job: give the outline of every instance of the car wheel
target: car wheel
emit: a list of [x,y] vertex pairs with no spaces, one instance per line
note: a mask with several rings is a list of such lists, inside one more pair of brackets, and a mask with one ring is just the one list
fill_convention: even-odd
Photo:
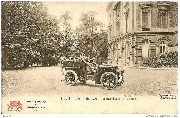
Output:
[[75,72],[73,71],[67,71],[65,75],[65,83],[68,85],[74,86],[75,85],[77,80],[76,77],[77,76]]
[[100,81],[104,88],[105,87],[108,89],[106,90],[110,90],[116,87],[117,85],[117,80],[118,80],[116,75],[112,72],[104,72],[106,73],[102,74]]

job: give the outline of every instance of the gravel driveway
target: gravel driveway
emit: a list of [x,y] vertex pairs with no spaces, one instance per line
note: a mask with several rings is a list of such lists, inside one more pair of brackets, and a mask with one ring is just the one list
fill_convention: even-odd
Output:
[[[177,69],[161,70],[145,69],[125,68],[125,82],[122,86],[118,86],[115,90],[109,90],[103,89],[101,85],[95,85],[93,81],[89,80],[86,84],[78,84],[75,86],[69,86],[64,83],[62,74],[61,67],[33,67],[28,69],[22,70],[14,70],[2,71],[2,101],[4,101],[4,104],[2,104],[3,109],[7,110],[6,108],[9,101],[7,100],[13,100],[14,98],[19,99],[25,103],[26,102],[24,98],[34,99],[37,98],[42,98],[55,99],[52,101],[58,101],[64,97],[73,96],[78,97],[76,96],[85,97],[108,96],[112,97],[125,96],[139,96],[137,97],[151,96],[151,99],[157,96],[159,100],[159,94],[170,94],[177,95],[177,79],[178,81],[177,73],[178,73]],[[141,111],[136,108],[137,111],[130,112],[129,110],[121,111],[120,113],[148,113],[148,111]],[[54,113],[59,113],[58,111],[55,110],[47,112]],[[118,113],[120,112],[115,110],[112,112],[108,111],[111,113]],[[103,113],[108,113],[107,109],[104,111],[100,111]],[[64,113],[73,113],[73,111],[67,111]],[[28,112],[24,111],[24,113],[30,113]],[[41,110],[40,113],[44,113]],[[92,112],[96,114],[96,111]],[[137,106],[139,105],[137,102]],[[175,104],[171,104],[174,106]],[[135,109],[134,107],[131,109]],[[77,112],[80,113],[82,112]]]

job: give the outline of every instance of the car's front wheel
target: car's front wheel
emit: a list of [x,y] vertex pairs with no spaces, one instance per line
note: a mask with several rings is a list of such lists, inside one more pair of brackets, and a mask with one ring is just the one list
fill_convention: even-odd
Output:
[[100,79],[100,81],[104,88],[105,87],[106,87],[108,91],[109,90],[110,90],[116,87],[117,85],[118,78],[117,77],[113,72],[106,72],[103,74],[102,75]]

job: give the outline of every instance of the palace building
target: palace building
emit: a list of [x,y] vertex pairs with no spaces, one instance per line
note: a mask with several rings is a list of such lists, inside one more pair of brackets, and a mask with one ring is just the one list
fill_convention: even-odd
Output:
[[123,2],[110,2],[107,7],[108,19],[109,23],[108,28],[108,41],[109,45],[108,64],[114,64],[128,66],[133,66],[136,64],[141,65],[144,59],[162,53],[174,51],[178,51],[178,2],[169,2],[167,1],[163,2],[161,1],[157,2],[153,1],[149,2]]

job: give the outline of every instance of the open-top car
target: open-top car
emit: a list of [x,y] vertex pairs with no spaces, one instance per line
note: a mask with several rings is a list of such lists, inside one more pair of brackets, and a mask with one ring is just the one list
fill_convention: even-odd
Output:
[[91,80],[96,82],[94,83],[96,84],[101,84],[108,89],[112,89],[119,85],[123,84],[124,80],[124,70],[121,70],[117,67],[119,66],[105,65],[97,65],[94,63],[87,63],[86,61],[82,60],[64,60],[63,63],[63,67],[65,71],[65,80],[66,84],[73,85],[75,85],[77,82],[86,83],[87,80],[90,80],[89,75],[90,76],[93,76],[93,78],[91,77]]

